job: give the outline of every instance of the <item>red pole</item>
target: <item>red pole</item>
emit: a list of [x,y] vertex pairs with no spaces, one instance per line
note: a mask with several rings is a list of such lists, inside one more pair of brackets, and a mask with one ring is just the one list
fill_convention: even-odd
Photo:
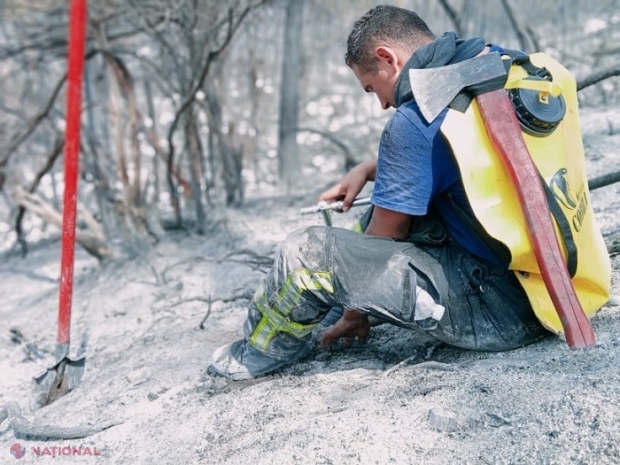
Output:
[[61,273],[59,303],[57,343],[62,344],[70,342],[70,330],[75,242],[78,167],[80,140],[81,92],[85,50],[87,0],[72,0],[70,11],[68,54],[68,75],[65,145],[64,175],[65,185],[63,205],[62,245],[61,260]]

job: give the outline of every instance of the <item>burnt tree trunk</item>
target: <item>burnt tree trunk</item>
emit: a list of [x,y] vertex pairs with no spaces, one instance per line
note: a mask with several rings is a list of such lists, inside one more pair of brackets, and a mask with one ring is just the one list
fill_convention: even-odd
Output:
[[304,0],[288,0],[286,11],[284,31],[284,46],[282,66],[282,80],[280,90],[279,135],[279,171],[280,179],[286,183],[289,190],[300,167],[297,140],[297,135],[299,100],[299,82],[302,50],[301,45],[301,38]]
[[196,216],[196,231],[200,236],[206,233],[206,217],[202,199],[201,181],[203,177],[202,172],[202,150],[198,135],[194,121],[194,110],[192,105],[185,114],[185,133],[189,157],[189,162],[191,189],[191,195],[195,210]]

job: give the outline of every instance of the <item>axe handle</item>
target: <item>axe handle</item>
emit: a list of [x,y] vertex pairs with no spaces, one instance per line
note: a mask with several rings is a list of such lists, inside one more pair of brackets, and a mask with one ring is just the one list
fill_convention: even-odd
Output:
[[521,133],[521,129],[510,100],[504,89],[500,89],[480,95],[476,98],[485,127],[492,144],[502,161],[517,191],[527,224],[530,240],[545,284],[563,326],[569,347],[573,349],[583,348],[595,344],[595,337],[593,329],[581,306],[571,281],[555,231],[544,191],[536,168]]

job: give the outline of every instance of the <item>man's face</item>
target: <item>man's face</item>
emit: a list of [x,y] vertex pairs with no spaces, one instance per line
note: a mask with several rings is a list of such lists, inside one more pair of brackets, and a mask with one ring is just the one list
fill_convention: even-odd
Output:
[[394,93],[395,83],[398,75],[380,66],[376,72],[363,72],[356,64],[352,65],[352,70],[359,81],[363,89],[367,92],[375,93],[381,104],[382,108],[386,110],[391,107],[395,107],[394,100]]
[[383,109],[387,109],[395,106],[394,97],[395,84],[410,54],[398,47],[383,45],[376,47],[373,53],[376,60],[377,68],[376,72],[364,72],[358,65],[353,64],[352,69],[365,91],[375,93],[379,100]]

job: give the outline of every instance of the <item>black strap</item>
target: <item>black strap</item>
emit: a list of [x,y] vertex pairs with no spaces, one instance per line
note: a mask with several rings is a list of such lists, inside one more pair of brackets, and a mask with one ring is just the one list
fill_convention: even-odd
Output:
[[464,113],[467,109],[474,98],[479,95],[499,89],[504,88],[507,80],[510,68],[513,64],[523,67],[528,74],[532,76],[537,76],[548,80],[552,80],[551,73],[544,67],[537,67],[532,63],[528,54],[517,50],[505,49],[501,55],[511,58],[503,60],[506,71],[506,75],[491,81],[487,81],[482,84],[466,87],[452,100],[448,106],[453,109]]
[[538,172],[540,180],[543,186],[549,207],[550,211],[558,226],[567,252],[567,260],[566,264],[570,277],[573,278],[576,273],[578,265],[578,253],[576,243],[575,243],[570,224],[560,205],[548,184],[545,181],[540,172]]
[[[575,243],[569,221],[549,186],[545,181],[541,174],[537,169],[540,180],[546,196],[549,209],[559,228],[567,253],[567,258],[566,265],[571,278],[575,276],[578,264],[578,258],[577,247]],[[531,61],[529,56],[523,52],[514,50],[504,50],[504,54],[510,57],[510,60],[506,60],[506,65],[508,69],[512,64],[522,66],[528,74],[532,76],[537,76],[548,80],[552,80],[552,74],[544,67],[537,67]]]
[[[578,264],[578,257],[577,248],[568,219],[551,190],[540,173],[538,172],[546,196],[549,209],[559,228],[567,253],[567,260],[566,265],[571,278],[575,276]],[[489,235],[477,219],[465,213],[462,209],[454,200],[451,194],[446,195],[453,209],[459,216],[487,247],[492,250],[499,259],[508,266],[511,260],[510,250],[501,242]],[[513,64],[523,67],[529,75],[540,77],[552,81],[551,73],[544,67],[537,67],[532,63],[528,54],[517,50],[505,49],[503,55],[509,56],[510,60],[504,60],[507,72]],[[475,89],[473,93],[470,89],[466,89],[450,104],[451,108],[465,111],[471,100],[480,93],[488,92],[493,89]]]
[[523,67],[528,74],[532,76],[537,76],[548,80],[552,80],[552,74],[544,67],[536,67],[531,61],[529,55],[521,51],[508,49],[504,49],[503,56],[508,56],[511,60],[503,60],[508,73],[510,68],[514,64]]
[[[558,226],[567,252],[567,260],[566,265],[571,278],[575,276],[578,264],[578,254],[577,247],[572,232],[569,221],[550,188],[539,173],[542,185],[546,195],[550,211]],[[449,200],[451,207],[469,228],[496,256],[507,268],[511,260],[511,252],[505,244],[489,235],[480,222],[474,217],[465,213],[461,207],[455,201],[450,192],[444,195]]]

